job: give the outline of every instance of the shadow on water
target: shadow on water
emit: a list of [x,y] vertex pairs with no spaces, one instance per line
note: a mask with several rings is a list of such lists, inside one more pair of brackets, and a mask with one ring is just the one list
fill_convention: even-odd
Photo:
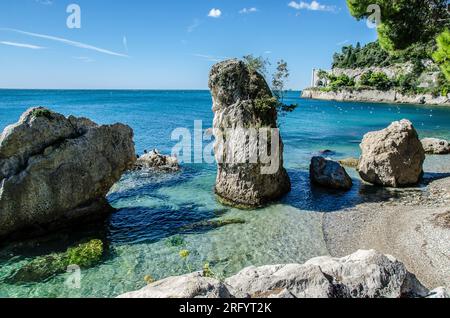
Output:
[[[299,209],[314,212],[334,212],[351,208],[362,203],[379,202],[384,202],[394,198],[398,198],[402,196],[402,191],[397,191],[387,188],[370,185],[363,182],[357,178],[353,178],[354,185],[350,191],[343,191],[324,188],[311,184],[308,172],[301,170],[288,170],[292,184],[292,190],[281,202]],[[411,190],[419,190],[419,188],[408,189]]]
[[442,179],[450,177],[450,173],[434,173],[426,172],[423,177],[421,184],[424,186],[428,186],[431,182]]
[[[0,245],[0,264],[6,262],[15,262],[28,258],[62,252],[75,245],[93,239],[101,239],[106,245],[106,252],[109,244],[131,244],[154,243],[178,234],[193,234],[204,233],[214,229],[214,227],[204,226],[205,221],[219,218],[229,212],[229,208],[223,207],[212,208],[195,202],[195,195],[190,200],[185,198],[180,205],[172,204],[167,196],[158,194],[158,190],[189,182],[198,175],[198,171],[190,170],[185,173],[178,173],[173,175],[159,174],[138,175],[133,173],[131,177],[135,183],[121,191],[111,193],[108,198],[113,205],[117,201],[140,196],[155,199],[165,203],[150,207],[144,206],[138,206],[119,208],[105,220],[87,224],[83,224],[73,228],[62,229],[53,233],[35,238],[20,241],[4,242]],[[127,176],[122,180],[126,181]],[[201,226],[193,226],[197,224]]]
[[[0,248],[0,261],[16,261],[26,258],[64,251],[77,243],[91,239],[100,239],[108,245],[153,243],[164,240],[176,235],[199,234],[214,230],[214,226],[208,226],[208,221],[219,218],[228,213],[230,209],[220,205],[200,204],[194,194],[188,198],[184,197],[182,201],[175,203],[168,196],[161,194],[159,190],[189,183],[202,174],[201,170],[188,169],[175,175],[141,175],[135,174],[131,176],[132,182],[128,185],[125,178],[119,190],[110,194],[109,199],[112,204],[129,199],[133,200],[137,197],[158,201],[155,205],[147,206],[138,203],[134,206],[130,206],[127,202],[104,221],[80,226],[73,229],[65,229],[36,239],[10,243]],[[354,207],[359,204],[373,202],[383,202],[398,198],[412,191],[419,191],[433,180],[450,177],[450,173],[426,173],[421,185],[416,188],[396,190],[369,185],[364,183],[357,178],[353,178],[354,185],[352,189],[347,192],[323,188],[311,184],[308,171],[299,169],[288,170],[292,184],[292,191],[282,199],[280,203],[291,206],[303,211],[320,212],[335,212]]]

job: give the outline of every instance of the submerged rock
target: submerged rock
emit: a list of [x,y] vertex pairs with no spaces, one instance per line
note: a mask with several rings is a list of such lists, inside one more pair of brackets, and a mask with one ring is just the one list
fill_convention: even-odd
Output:
[[[271,132],[277,132],[277,116],[276,101],[263,77],[258,73],[249,69],[244,62],[236,60],[229,60],[214,65],[210,74],[209,85],[213,99],[214,123],[214,134],[216,138],[215,156],[218,163],[218,170],[215,190],[221,202],[238,208],[258,207],[280,198],[291,190],[290,180],[286,171],[283,167],[283,144],[279,133],[276,137],[270,136]],[[262,160],[262,155],[270,153],[269,163]],[[267,140],[261,138],[263,129],[266,129]],[[264,142],[269,146],[262,147]],[[270,150],[262,151],[263,147]]]
[[199,272],[177,277],[170,277],[154,283],[150,284],[139,291],[127,293],[120,296],[117,298],[231,298],[231,295],[227,288],[223,283],[216,279],[202,276],[202,273]]
[[352,188],[353,182],[351,178],[340,164],[331,160],[327,160],[322,157],[313,157],[311,162],[310,169],[310,177],[312,182],[320,186],[336,189],[348,190]]
[[332,156],[336,155],[336,152],[332,150],[326,149],[324,150],[319,151],[320,156]]
[[226,298],[347,298],[389,298],[412,297],[425,297],[429,295],[429,291],[419,282],[413,274],[409,273],[403,264],[391,256],[372,251],[359,251],[349,256],[343,258],[321,257],[313,259],[303,264],[273,265],[258,267],[250,267],[227,279],[223,283],[216,279],[204,277],[200,272],[177,277],[171,277],[149,285],[139,291],[125,294],[119,297],[126,298],[157,298],[161,297],[174,298],[190,298],[203,297]]
[[337,161],[343,166],[352,168],[356,168],[359,164],[359,159],[355,158],[347,158]]
[[176,157],[167,156],[160,154],[158,150],[155,149],[149,153],[144,154],[138,158],[135,164],[134,170],[153,170],[171,172],[179,171],[180,167],[178,161]]
[[16,234],[44,233],[58,227],[71,225],[76,222],[85,222],[92,219],[101,217],[112,210],[105,198],[112,185],[119,180],[123,172],[131,168],[136,160],[133,139],[133,132],[130,127],[120,124],[100,126],[85,118],[67,117],[44,108],[33,108],[23,114],[18,123],[5,128],[0,138],[0,237]]
[[411,122],[407,120],[392,123],[387,129],[366,134],[360,146],[362,151],[362,155],[357,169],[360,175],[363,180],[376,185],[395,187],[414,185],[418,183],[423,174],[423,165],[425,158],[425,153],[422,144],[419,139],[418,135]]
[[66,272],[69,265],[75,265],[83,269],[89,268],[95,266],[101,261],[103,254],[103,242],[99,240],[91,240],[91,241],[68,249],[65,253],[57,253],[39,257],[35,259],[18,270],[7,279],[7,283],[12,284],[16,284],[36,282],[41,282],[54,276]]
[[429,154],[436,154],[441,155],[446,154],[450,154],[450,144],[448,141],[440,139],[434,138],[426,138],[421,140],[423,146],[426,153]]
[[198,230],[196,231],[204,230],[213,229],[222,227],[235,224],[244,224],[247,222],[246,221],[242,219],[236,218],[237,219],[233,219],[211,220],[207,220],[195,223],[182,227],[183,232],[184,231],[189,231]]

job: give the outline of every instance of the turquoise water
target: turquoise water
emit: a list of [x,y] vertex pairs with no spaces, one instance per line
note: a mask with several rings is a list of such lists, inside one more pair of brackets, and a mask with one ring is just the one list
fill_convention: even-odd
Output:
[[[308,176],[309,159],[323,149],[329,149],[335,152],[332,159],[359,156],[359,142],[366,132],[383,128],[395,120],[406,118],[412,121],[422,137],[450,138],[450,108],[425,106],[405,106],[301,100],[298,92],[290,92],[288,101],[299,104],[298,110],[280,119],[285,146],[285,163],[293,183],[293,191],[280,202],[264,209],[252,211],[240,211],[224,207],[217,203],[212,192],[215,178],[215,165],[203,164],[184,165],[182,172],[168,175],[129,173],[110,191],[109,201],[119,210],[103,223],[85,226],[76,230],[67,230],[36,240],[5,245],[0,248],[0,297],[111,297],[145,286],[144,276],[149,275],[157,279],[201,269],[208,262],[218,277],[230,276],[246,266],[304,261],[310,258],[328,254],[322,232],[322,212],[329,213],[364,202],[389,199],[397,193],[361,184],[354,170],[348,169],[355,181],[354,189],[347,194],[310,187]],[[212,125],[211,98],[208,91],[44,91],[0,90],[0,127],[16,122],[21,113],[31,106],[42,105],[64,114],[88,117],[101,124],[123,122],[134,128],[137,153],[156,148],[168,154],[176,143],[170,139],[172,131],[180,126],[193,130],[195,120],[202,120],[205,129]],[[25,285],[10,285],[1,281],[37,256],[63,250],[79,241],[92,238],[101,238],[108,248],[104,261],[96,267],[82,271],[81,289],[70,289],[65,286],[66,274],[56,276],[44,282]],[[425,164],[426,178],[450,172],[450,156],[429,156]],[[186,229],[189,225],[206,220],[240,218],[247,222],[214,229],[210,228]],[[183,245],[175,247],[167,243],[173,236],[182,237]],[[183,248],[191,252],[186,262],[178,254]]]

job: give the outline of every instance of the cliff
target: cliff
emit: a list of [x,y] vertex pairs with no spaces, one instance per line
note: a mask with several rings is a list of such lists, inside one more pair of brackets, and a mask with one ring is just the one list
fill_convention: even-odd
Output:
[[445,106],[450,106],[450,94],[445,97],[443,96],[433,96],[432,94],[428,94],[406,95],[394,89],[384,91],[372,89],[341,88],[336,91],[330,91],[318,88],[309,88],[302,91],[302,98],[311,99],[342,101],[362,102],[385,103],[410,104],[440,105]]

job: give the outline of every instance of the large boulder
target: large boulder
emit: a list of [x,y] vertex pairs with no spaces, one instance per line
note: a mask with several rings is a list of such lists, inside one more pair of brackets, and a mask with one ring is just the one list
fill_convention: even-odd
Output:
[[407,120],[392,123],[387,129],[366,134],[360,146],[362,153],[357,170],[364,181],[377,185],[393,187],[400,187],[414,185],[418,183],[423,173],[423,165],[425,158],[425,152],[416,132],[411,122]]
[[426,138],[421,140],[424,149],[427,154],[437,154],[441,155],[444,154],[449,154],[450,152],[450,143],[446,140],[439,139],[435,138]]
[[203,277],[202,273],[199,272],[177,277],[170,277],[157,282],[152,283],[138,291],[127,293],[120,296],[117,298],[197,298],[231,298],[231,295],[226,286],[218,280],[213,278]]
[[[291,190],[290,180],[286,171],[283,167],[283,144],[277,128],[277,102],[263,77],[258,73],[248,68],[242,61],[234,60],[229,60],[214,65],[210,74],[209,85],[213,99],[214,122],[213,131],[216,139],[215,156],[218,163],[218,171],[215,189],[217,195],[223,203],[238,207],[258,207],[280,198]],[[265,160],[264,155],[270,154],[270,160]],[[267,136],[265,140],[263,135]]]
[[385,298],[418,297],[426,296],[428,292],[412,274],[408,272],[404,265],[391,256],[382,255],[372,250],[370,251],[359,251],[347,257],[341,258],[321,257],[310,260],[304,264],[274,265],[259,267],[251,267],[224,281],[230,285],[236,297],[253,297],[324,298]]
[[67,117],[44,108],[33,108],[23,114],[18,123],[5,128],[0,138],[0,237],[23,233],[30,234],[35,232],[41,234],[58,227],[70,225],[75,222],[83,222],[101,217],[112,210],[105,198],[112,185],[117,182],[125,171],[132,167],[136,159],[133,138],[133,132],[130,127],[120,124],[100,126],[85,118]]
[[440,289],[433,293],[429,292],[403,264],[391,256],[378,253],[372,250],[367,251],[361,250],[349,256],[341,258],[323,257],[315,258],[303,264],[271,265],[259,267],[249,267],[222,282],[214,278],[204,277],[200,272],[177,277],[171,277],[149,285],[139,291],[125,294],[119,297],[126,298],[158,298],[162,297],[175,298],[217,297],[222,298],[354,298],[383,298],[424,297],[431,295],[435,297],[443,297],[448,294],[444,290]]
[[336,189],[348,190],[352,188],[353,184],[351,177],[347,173],[345,169],[337,162],[331,161],[326,159],[322,157],[313,157],[311,161],[310,170],[310,175],[311,181],[315,184],[320,186],[325,187]]

